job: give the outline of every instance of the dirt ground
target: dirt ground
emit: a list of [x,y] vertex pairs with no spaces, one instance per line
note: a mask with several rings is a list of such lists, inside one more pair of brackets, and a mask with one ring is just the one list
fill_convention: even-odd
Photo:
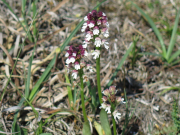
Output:
[[[158,53],[161,47],[159,42],[151,27],[145,19],[131,3],[133,1],[123,0],[108,0],[101,5],[99,10],[106,13],[110,25],[109,29],[110,35],[108,39],[110,47],[108,51],[104,49],[101,58],[101,81],[103,89],[109,81],[126,51],[130,46],[133,41],[133,38],[138,37],[139,39],[136,45],[137,56],[133,62],[133,54],[129,55],[113,82],[118,91],[118,95],[124,97],[124,88],[126,92],[129,109],[129,115],[133,114],[126,131],[127,135],[169,134],[174,132],[172,116],[173,98],[177,99],[177,103],[180,104],[178,90],[180,83],[180,65],[178,64],[170,67],[164,66],[165,64],[163,60],[156,56],[141,54],[145,52]],[[38,15],[37,13],[37,25],[39,34],[31,71],[31,82],[30,89],[32,89],[48,65],[52,57],[51,53],[64,42],[69,35],[83,18],[89,12],[96,6],[97,1],[93,0],[41,0],[37,2]],[[49,132],[55,134],[66,134],[70,135],[81,134],[82,130],[82,114],[81,110],[74,109],[72,114],[69,107],[67,92],[67,84],[65,80],[65,54],[66,49],[56,58],[56,62],[49,76],[42,84],[37,95],[32,103],[35,107],[41,110],[41,118],[45,119],[57,112],[47,124],[44,128],[45,132]],[[180,6],[180,0],[134,0],[133,2],[143,9],[152,19],[160,31],[163,37],[165,45],[168,47],[170,40],[172,30],[176,15],[176,11]],[[11,58],[15,61],[26,34],[16,18],[8,8],[0,1],[0,43],[8,51]],[[18,59],[16,67],[16,74],[13,73],[11,81],[14,83],[17,77],[19,81],[17,86],[22,93],[24,93],[25,85],[25,80],[27,73],[31,54],[32,55],[34,44],[30,41],[27,38]],[[29,129],[27,134],[34,134],[34,131],[37,127],[37,122],[31,107],[24,107],[18,117],[18,122],[20,126]],[[12,70],[12,62],[8,61],[8,57],[1,46],[0,49],[0,93],[2,93],[7,81],[7,76],[9,76]],[[10,82],[1,103],[1,111],[10,107],[17,106],[21,98],[13,84]],[[10,133],[13,120],[14,110],[1,112],[1,121],[0,127]],[[121,134],[125,118],[126,111],[125,104],[118,106],[119,113],[121,112],[122,116],[117,125],[118,134]],[[22,20],[21,5],[20,0],[7,1],[18,17]],[[82,44],[85,35],[79,30],[69,44]],[[93,87],[96,88],[96,73],[88,75]],[[177,38],[174,50],[179,50],[180,36],[180,29],[178,29]],[[86,110],[89,116],[95,118],[89,103],[86,103]],[[92,58],[88,58],[95,69],[96,67],[95,61]],[[32,19],[32,12],[27,15],[29,23]],[[76,109],[80,104],[80,98],[76,103]],[[86,86],[85,91],[87,98],[89,93]],[[97,110],[96,120],[99,122],[99,115]],[[26,4],[28,8],[29,0]],[[93,134],[96,135],[95,128]],[[62,111],[64,109],[67,111]]]

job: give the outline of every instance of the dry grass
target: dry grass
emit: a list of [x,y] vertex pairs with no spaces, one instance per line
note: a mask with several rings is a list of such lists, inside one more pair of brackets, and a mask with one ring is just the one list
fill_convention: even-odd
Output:
[[[143,55],[137,59],[134,67],[130,66],[132,57],[128,58],[112,84],[118,87],[119,95],[124,95],[123,90],[125,87],[130,107],[130,113],[135,112],[128,126],[130,129],[127,134],[134,134],[146,135],[149,133],[155,134],[155,131],[161,130],[164,127],[172,126],[172,120],[171,115],[172,109],[173,97],[177,97],[178,91],[172,90],[162,95],[160,94],[166,87],[175,86],[179,87],[180,79],[180,65],[168,68],[163,67],[163,61],[157,57],[153,56],[147,56]],[[42,74],[55,53],[55,49],[61,45],[76,26],[78,21],[86,15],[95,5],[96,1],[81,0],[79,1],[75,0],[71,1],[65,0],[53,0],[51,1],[40,1],[37,5],[39,12],[37,18],[37,24],[39,35],[35,51],[35,55],[31,69],[31,81],[30,90],[33,87]],[[160,46],[160,44],[149,25],[135,8],[131,6],[129,2],[122,0],[107,0],[99,9],[107,14],[110,25],[110,34],[109,41],[110,47],[109,51],[103,50],[101,61],[101,86],[105,87],[126,51],[132,41],[133,36],[139,36],[139,40],[136,46],[141,48],[141,51],[156,52]],[[68,102],[67,91],[67,84],[64,77],[65,71],[64,64],[65,58],[63,53],[58,57],[56,57],[56,62],[47,81],[43,82],[42,86],[32,104],[40,112],[42,119],[46,119],[52,114],[57,112],[44,128],[46,132],[50,132],[54,134],[81,134],[82,128],[82,119],[81,109],[77,110],[80,104],[80,100],[76,100],[76,108],[72,111]],[[0,94],[5,86],[9,75],[17,57],[18,52],[25,36],[25,33],[17,20],[1,1],[0,6]],[[8,84],[7,90],[1,102],[1,117],[0,125],[6,132],[10,132],[13,120],[14,110],[18,108],[14,108],[19,102],[21,97],[17,91],[17,87],[23,94],[25,87],[25,79],[28,68],[30,56],[32,55],[34,44],[26,39],[25,43],[10,81],[15,83],[16,87],[11,83]],[[175,7],[180,7],[180,2],[177,0],[172,1],[164,0],[150,0],[136,0],[135,2],[148,14],[149,14],[163,34],[165,44],[168,45],[170,37],[168,36],[167,26],[163,23],[166,22],[172,27],[175,19]],[[29,129],[28,133],[33,134],[38,125],[31,107],[23,107],[18,117],[18,123],[23,127]],[[14,0],[8,2],[20,18],[21,0]],[[125,113],[125,106],[121,105],[118,109],[123,115],[117,127],[120,134],[123,126]],[[79,31],[69,44],[82,43],[84,35]],[[88,102],[85,107],[90,117],[94,116]],[[95,86],[95,74],[90,74],[89,77]],[[176,49],[179,49],[180,36],[178,34]],[[95,62],[89,58],[92,64],[95,68]],[[88,95],[87,87],[86,90],[86,95]],[[11,51],[8,50],[14,47]],[[7,108],[11,108],[9,111]]]

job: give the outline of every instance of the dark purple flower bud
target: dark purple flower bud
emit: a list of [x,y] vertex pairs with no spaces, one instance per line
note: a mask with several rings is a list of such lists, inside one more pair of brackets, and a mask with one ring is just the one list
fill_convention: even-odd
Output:
[[89,12],[87,16],[88,20],[92,20],[92,14],[90,13]]
[[73,51],[73,47],[74,48],[72,44],[69,48],[70,51]]
[[97,17],[97,11],[96,10],[92,10],[91,13],[93,17]]
[[79,45],[79,50],[83,50],[84,49],[82,45]]
[[90,32],[90,29],[88,25],[87,28],[85,30],[86,34],[89,30]]
[[72,55],[72,51],[68,50],[67,51],[69,54],[69,56]]
[[77,59],[81,59],[81,55],[79,53],[76,58]]
[[102,17],[103,16],[103,12],[99,11],[97,15],[98,17]]

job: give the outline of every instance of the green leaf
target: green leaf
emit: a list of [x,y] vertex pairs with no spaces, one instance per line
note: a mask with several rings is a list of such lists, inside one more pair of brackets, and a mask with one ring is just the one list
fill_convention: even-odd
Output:
[[154,31],[157,37],[158,38],[162,48],[162,53],[163,57],[167,58],[166,57],[166,48],[164,44],[163,39],[160,33],[152,19],[149,17],[150,16],[146,14],[139,6],[132,2],[132,3],[136,8],[144,17],[150,25]]
[[37,93],[38,89],[44,80],[51,70],[51,69],[54,65],[56,57],[55,55],[54,57],[51,61],[46,69],[39,80],[37,82],[31,92],[29,97],[30,103],[34,100],[33,99]]
[[[71,105],[73,101],[72,91],[70,86],[67,86],[68,94],[69,104],[71,108],[72,110],[73,108]],[[70,85],[70,80],[69,80],[67,71],[67,69],[65,73],[66,83],[69,83]]]
[[111,131],[108,119],[107,113],[103,108],[100,113],[100,118],[101,124],[105,132],[105,135],[111,135]]
[[83,127],[83,131],[82,129],[83,135],[91,135],[91,130],[90,129],[89,122],[87,120],[85,123],[84,121]]
[[98,122],[94,121],[94,126],[99,135],[105,135],[104,131],[102,127]]
[[176,35],[178,27],[179,18],[180,12],[180,8],[176,16],[175,23],[174,25],[172,34],[168,49],[167,54],[167,59],[168,61],[173,50],[175,42],[176,42]]
[[168,63],[170,63],[176,59],[180,54],[180,50],[177,51],[169,58]]
[[113,74],[113,75],[106,87],[110,87],[112,83],[118,72],[122,66],[124,62],[128,56],[132,49],[134,45],[134,43],[132,43],[130,47],[126,52],[120,62],[117,68]]

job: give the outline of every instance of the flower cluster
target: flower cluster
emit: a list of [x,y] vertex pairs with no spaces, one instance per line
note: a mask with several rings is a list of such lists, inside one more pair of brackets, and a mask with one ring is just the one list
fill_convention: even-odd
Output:
[[[120,97],[118,97],[115,95],[117,91],[116,92],[116,87],[114,86],[110,86],[109,89],[104,90],[102,93],[104,94],[103,99],[102,97],[103,102],[100,107],[101,108],[105,109],[105,112],[106,110],[108,114],[111,113],[112,109],[112,105],[115,107],[121,103],[124,103],[124,99]],[[121,117],[121,113],[118,113],[115,109],[114,107],[113,112],[114,113],[112,113],[114,117],[114,119],[120,119]]]
[[[100,48],[102,45],[107,49],[109,48],[108,44],[109,44],[104,38],[110,37],[109,36],[109,31],[108,33],[109,23],[107,21],[107,16],[102,12],[101,11],[97,12],[96,10],[92,10],[92,12],[88,13],[88,15],[84,17],[84,19],[85,23],[84,23],[82,28],[81,31],[86,33],[85,40],[83,43],[83,47],[85,47],[86,48],[88,44],[90,44],[92,41],[96,48]],[[92,55],[94,55],[93,59],[97,59],[99,57],[100,53],[100,51],[98,50],[96,50],[92,52]]]
[[85,63],[80,61],[82,60],[81,59],[85,56],[87,56],[87,52],[85,48],[84,49],[82,45],[80,45],[76,47],[72,45],[71,45],[67,51],[65,55],[65,57],[68,57],[66,60],[67,67],[70,69],[75,69],[72,71],[72,75],[75,80],[77,78],[78,70],[85,66]]

